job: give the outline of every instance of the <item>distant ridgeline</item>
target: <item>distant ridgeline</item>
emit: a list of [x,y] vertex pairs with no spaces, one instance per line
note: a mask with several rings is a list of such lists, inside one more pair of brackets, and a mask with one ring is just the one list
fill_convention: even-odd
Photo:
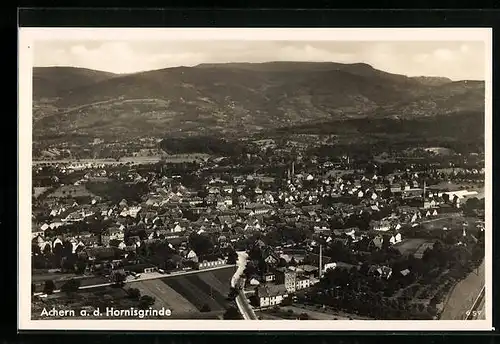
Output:
[[[423,77],[417,78],[384,72],[366,64],[313,63],[297,62],[272,62],[252,64],[213,64],[190,67],[178,67],[121,75],[83,69],[54,67],[33,68],[33,135],[39,140],[64,139],[60,135],[87,134],[90,138],[99,137],[111,141],[111,137],[122,138],[153,137],[192,133],[226,138],[230,135],[240,137],[268,129],[322,122],[337,121],[335,125],[311,124],[301,129],[327,134],[336,125],[342,136],[344,129],[349,134],[378,132],[393,134],[393,131],[402,130],[417,136],[421,130],[423,135],[442,135],[441,130],[454,134],[463,119],[451,118],[448,122],[440,117],[472,113],[484,113],[485,86],[483,81],[466,80],[454,81],[444,78]],[[403,121],[397,126],[397,119],[424,119],[433,117],[437,122],[427,125]],[[227,150],[213,141],[210,146],[200,151]],[[484,129],[470,120],[471,130]],[[337,124],[338,120],[348,122],[342,126]],[[377,121],[384,116],[390,121]],[[349,122],[357,117],[359,122]],[[68,141],[76,139],[68,136]]]
[[246,153],[247,147],[241,143],[218,138],[206,136],[195,136],[193,137],[171,137],[163,139],[160,143],[160,148],[168,154],[180,154],[201,153],[219,155],[232,156]]
[[[272,130],[274,135],[313,134],[336,135],[340,137],[349,137],[349,143],[342,144],[342,139],[334,146],[338,154],[343,154],[347,147],[349,151],[356,150],[364,152],[372,152],[402,149],[406,149],[416,145],[442,146],[460,153],[479,152],[484,151],[484,112],[462,112],[445,115],[407,119],[383,117],[379,118],[373,117],[369,118],[310,123],[303,125],[286,127]],[[321,148],[317,148],[315,154],[322,155]],[[332,154],[331,147],[324,153]],[[351,143],[357,143],[354,148]]]

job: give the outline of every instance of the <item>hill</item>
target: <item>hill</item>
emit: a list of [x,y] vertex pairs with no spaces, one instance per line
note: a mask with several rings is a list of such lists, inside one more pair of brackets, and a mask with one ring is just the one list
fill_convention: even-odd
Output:
[[442,77],[431,77],[423,76],[419,76],[417,77],[413,77],[413,79],[425,85],[434,86],[438,86],[452,82],[452,80],[448,78]]
[[116,76],[116,74],[88,69],[83,68],[65,67],[33,67],[33,97],[36,101],[42,98],[57,97],[62,92],[76,88],[96,83]]
[[[238,135],[267,129],[307,123],[313,121],[327,121],[369,117],[412,118],[447,114],[466,111],[479,112],[484,110],[484,83],[480,81],[451,82],[445,79],[425,78],[414,78],[380,71],[367,64],[314,63],[310,62],[271,62],[256,64],[244,63],[204,64],[193,67],[177,67],[118,76],[100,72],[59,68],[38,71],[34,95],[34,135],[38,136],[57,133],[69,134],[77,132],[94,136],[124,135],[128,137],[146,135],[211,135],[215,134]],[[40,94],[55,94],[51,99],[40,101]]]

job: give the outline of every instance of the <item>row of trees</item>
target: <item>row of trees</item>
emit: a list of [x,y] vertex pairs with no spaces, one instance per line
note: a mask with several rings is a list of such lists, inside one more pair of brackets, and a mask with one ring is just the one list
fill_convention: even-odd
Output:
[[32,244],[32,264],[34,269],[61,269],[61,272],[67,272],[80,274],[84,273],[88,265],[86,259],[78,255],[78,252],[73,252],[73,246],[71,242],[67,241],[63,241],[62,243],[57,242],[52,249],[47,243],[42,250],[37,244]]
[[[368,275],[369,267],[374,261],[371,257],[360,266],[349,269],[338,268],[333,270],[327,270],[320,283],[307,294],[305,301],[320,304],[329,305],[346,311],[381,319],[431,319],[436,316],[436,306],[443,298],[456,281],[462,279],[480,265],[484,257],[484,239],[477,240],[464,238],[464,244],[460,245],[456,242],[448,244],[437,240],[433,247],[426,250],[421,260],[412,256],[406,257],[396,254],[385,263],[393,269],[393,274],[387,279],[379,278]],[[404,275],[399,272],[406,269],[410,270],[408,274]],[[426,298],[429,303],[429,307],[423,306]],[[415,298],[420,291],[418,297],[424,301],[417,301]],[[402,290],[397,297],[396,293]]]
[[[61,285],[60,290],[62,292],[68,293],[69,294],[77,292],[80,288],[82,282],[78,279],[70,279]],[[49,295],[53,294],[56,289],[56,286],[53,280],[45,280],[42,292],[45,294]],[[32,284],[32,294],[36,292],[36,289],[35,284]]]

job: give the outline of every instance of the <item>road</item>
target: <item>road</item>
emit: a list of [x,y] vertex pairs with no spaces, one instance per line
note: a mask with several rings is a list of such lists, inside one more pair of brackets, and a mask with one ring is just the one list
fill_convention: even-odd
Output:
[[[162,278],[168,278],[170,277],[186,275],[200,273],[207,271],[222,269],[232,267],[232,265],[224,265],[216,267],[197,270],[185,271],[173,272],[169,274],[163,274],[155,272],[151,273],[143,273],[140,277],[136,278],[131,276],[127,276],[125,283],[130,284],[137,282]],[[102,283],[104,284],[99,284],[84,286],[80,287],[79,290],[89,289],[110,286],[115,283]],[[34,296],[39,296],[45,293],[39,292],[34,294]],[[62,291],[58,289],[53,291],[53,293],[58,293]]]
[[483,286],[478,296],[475,300],[472,306],[466,313],[465,320],[471,320],[484,319],[485,315],[484,313],[485,299],[485,286]]
[[456,216],[445,216],[443,217],[439,217],[426,220],[418,222],[420,223],[418,224],[430,223],[438,221],[446,220],[447,219],[451,219],[455,217]]
[[237,252],[238,256],[237,264],[238,268],[232,278],[231,282],[231,286],[238,289],[238,294],[236,298],[236,302],[239,312],[243,316],[244,320],[259,320],[246,297],[242,287],[244,284],[244,280],[242,277],[247,262],[248,256],[246,252]]

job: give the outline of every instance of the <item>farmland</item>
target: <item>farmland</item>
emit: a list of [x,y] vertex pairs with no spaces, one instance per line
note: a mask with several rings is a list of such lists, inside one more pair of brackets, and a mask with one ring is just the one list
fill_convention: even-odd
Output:
[[309,320],[347,320],[351,319],[362,320],[371,320],[371,318],[359,316],[354,314],[350,314],[327,307],[299,304],[292,306],[286,306],[278,308],[270,308],[257,312],[262,319],[269,320],[296,320],[300,314],[307,314]]
[[404,240],[400,243],[394,245],[394,249],[395,248],[401,252],[401,254],[406,255],[410,255],[415,253],[419,248],[422,245],[428,240],[424,239],[416,238],[412,238],[410,239]]
[[155,298],[155,304],[152,306],[157,309],[165,308],[166,309],[170,309],[174,316],[176,313],[195,312],[199,310],[183,297],[170,287],[158,279],[130,283],[131,287],[139,289],[142,295],[148,295]]
[[[217,319],[224,313],[229,303],[228,298],[231,278],[236,270],[232,267],[221,269],[201,272],[193,274],[180,276],[170,276],[159,279],[136,281],[127,284],[127,288],[114,288],[110,286],[98,287],[79,291],[70,295],[63,293],[58,293],[43,299],[34,299],[32,305],[32,311],[34,318],[39,318],[42,309],[58,305],[63,302],[67,308],[76,310],[97,305],[102,308],[109,306],[121,309],[137,306],[138,300],[129,297],[127,290],[131,288],[138,289],[141,296],[149,296],[154,298],[153,310],[169,309],[172,313],[170,318],[183,319],[189,318],[206,319]],[[209,310],[205,312],[200,312],[204,306],[208,306]]]
[[465,222],[465,228],[468,230],[475,230],[475,225],[477,218],[466,217],[458,215],[451,216],[434,219],[436,220],[422,222],[421,225],[425,230],[443,230],[444,227],[448,230],[458,230],[462,231]]
[[184,276],[173,276],[162,279],[161,282],[181,296],[199,310],[206,304],[213,311],[220,311],[225,309],[228,302],[226,299],[229,293],[231,278],[235,271],[233,267],[210,271]]
[[[155,298],[155,303],[152,308],[160,309],[163,308],[172,310],[172,318],[188,318],[192,317],[203,318],[216,318],[224,312],[228,305],[227,297],[229,293],[230,281],[235,271],[234,267],[202,272],[181,276],[170,276],[160,279],[140,281],[130,283],[130,287],[139,289],[142,295],[148,295]],[[199,311],[207,304],[211,311],[203,314]]]

